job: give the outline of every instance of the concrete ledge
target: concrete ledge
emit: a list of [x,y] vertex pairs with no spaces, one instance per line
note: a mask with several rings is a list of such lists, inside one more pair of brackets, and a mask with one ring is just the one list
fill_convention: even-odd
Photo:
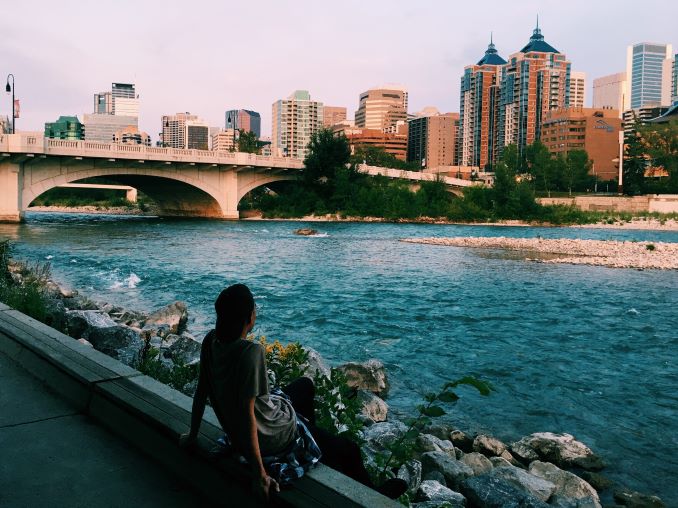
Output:
[[[40,379],[50,388],[69,400],[76,408],[156,460],[165,468],[186,481],[213,503],[226,506],[257,506],[258,502],[251,496],[249,469],[232,457],[215,462],[207,457],[222,432],[214,413],[208,407],[201,428],[198,451],[189,454],[178,447],[178,436],[189,430],[192,399],[53,329],[0,303],[0,350]],[[290,488],[283,491],[273,499],[273,505],[293,507],[393,507],[401,505],[327,467],[320,464]]]

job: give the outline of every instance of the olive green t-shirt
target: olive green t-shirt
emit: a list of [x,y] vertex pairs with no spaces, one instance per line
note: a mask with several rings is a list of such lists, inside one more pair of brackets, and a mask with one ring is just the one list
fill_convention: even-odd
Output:
[[236,448],[241,451],[247,450],[246,446],[248,430],[247,425],[246,402],[255,397],[254,409],[258,433],[259,445],[262,456],[277,454],[286,448],[296,436],[296,415],[290,402],[285,398],[269,394],[269,389],[264,347],[255,342],[241,339],[231,342],[216,341],[216,334],[212,331],[204,338],[201,354],[201,376],[207,383],[210,402],[222,426]]

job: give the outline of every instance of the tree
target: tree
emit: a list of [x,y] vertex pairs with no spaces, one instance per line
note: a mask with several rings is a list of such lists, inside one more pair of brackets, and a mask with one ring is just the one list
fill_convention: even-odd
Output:
[[539,141],[535,141],[533,144],[526,147],[526,158],[528,166],[528,170],[533,177],[537,187],[546,191],[550,198],[550,193],[558,179],[555,173],[556,166],[553,162],[553,158],[545,145]]
[[304,161],[305,167],[303,171],[302,181],[320,197],[326,200],[333,196],[335,188],[337,172],[343,170],[352,171],[347,168],[350,157],[350,150],[347,138],[343,135],[335,136],[331,129],[321,129],[312,135],[308,148],[308,153]]
[[514,144],[509,144],[503,148],[501,156],[501,160],[509,170],[513,172],[515,175],[519,174],[523,172],[523,164],[519,154],[517,146]]
[[355,153],[352,159],[356,165],[364,162],[368,165],[373,166],[416,171],[422,170],[416,162],[406,162],[399,159],[392,154],[387,152],[383,147],[372,145],[359,145],[355,147]]
[[256,135],[253,131],[245,131],[242,129],[238,129],[239,137],[237,141],[238,149],[239,152],[250,153],[259,153],[259,148]]
[[649,157],[652,165],[658,167],[663,167],[667,172],[669,176],[669,190],[678,189],[678,120],[657,124],[650,124],[640,127],[639,133],[645,152]]
[[632,131],[625,141],[623,167],[623,190],[625,194],[633,195],[642,194],[645,189],[645,179],[644,175],[647,164],[647,160],[640,130],[642,125],[640,121],[636,117]]
[[582,150],[573,150],[568,153],[563,166],[563,184],[571,196],[573,190],[579,190],[586,187],[593,178],[588,174],[591,167],[591,162],[586,151]]

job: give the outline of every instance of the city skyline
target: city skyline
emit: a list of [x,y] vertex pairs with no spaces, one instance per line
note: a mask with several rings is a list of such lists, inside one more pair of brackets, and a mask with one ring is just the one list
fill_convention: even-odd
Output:
[[[101,26],[100,13],[80,8],[76,2],[44,6],[37,17],[29,6],[12,5],[12,15],[0,20],[4,40],[0,48],[0,73],[16,75],[16,95],[21,101],[21,116],[17,121],[18,130],[43,130],[45,122],[53,122],[61,115],[82,115],[90,112],[92,92],[116,82],[135,83],[140,97],[139,128],[157,139],[162,116],[188,110],[215,126],[221,126],[227,109],[250,109],[262,113],[262,136],[271,134],[270,105],[296,88],[309,90],[315,100],[356,111],[360,92],[389,82],[404,85],[409,91],[410,113],[432,105],[443,111],[459,111],[459,80],[465,66],[481,57],[493,31],[494,43],[504,58],[528,41],[539,13],[540,26],[548,40],[568,56],[574,70],[587,72],[586,104],[590,106],[592,79],[625,70],[626,46],[641,42],[677,43],[671,21],[678,11],[670,2],[652,1],[631,17],[622,2],[600,4],[577,1],[564,5],[534,1],[522,1],[519,9],[496,2],[489,5],[463,6],[427,3],[415,6],[402,2],[389,3],[373,2],[368,5],[350,1],[330,9],[307,2],[296,3],[294,13],[285,5],[266,1],[258,6],[224,5],[206,1],[194,3],[190,12],[171,5],[159,10],[156,1],[139,6],[125,1],[106,11],[107,23]],[[260,38],[237,44],[228,52],[229,40],[246,41],[244,28],[224,21],[235,18],[251,20]],[[201,37],[176,39],[166,37],[178,22],[186,27],[185,33],[200,33]],[[0,114],[10,114],[10,101],[5,95],[0,101]],[[63,26],[76,26],[77,39]],[[214,47],[220,47],[221,60],[214,58]],[[95,43],[81,46],[75,41],[88,39]],[[402,25],[403,36],[392,29]]]

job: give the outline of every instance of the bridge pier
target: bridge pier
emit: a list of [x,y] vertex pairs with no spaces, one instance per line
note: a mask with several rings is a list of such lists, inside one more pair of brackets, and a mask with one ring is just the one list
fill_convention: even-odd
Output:
[[23,183],[22,167],[22,163],[0,162],[0,222],[21,222],[24,215],[21,206],[21,191]]

